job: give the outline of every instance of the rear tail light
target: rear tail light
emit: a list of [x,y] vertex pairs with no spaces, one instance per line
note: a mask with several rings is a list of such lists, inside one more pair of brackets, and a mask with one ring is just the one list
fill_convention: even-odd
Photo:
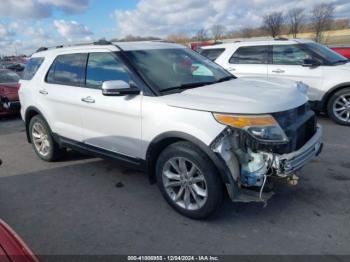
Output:
[[21,85],[21,83],[18,83],[16,86],[16,87],[19,92]]

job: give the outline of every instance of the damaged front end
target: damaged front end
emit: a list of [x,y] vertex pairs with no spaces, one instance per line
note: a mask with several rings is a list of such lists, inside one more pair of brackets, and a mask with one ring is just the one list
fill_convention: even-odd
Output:
[[317,125],[315,116],[307,104],[295,109],[266,116],[234,116],[230,115],[214,114],[214,117],[221,123],[225,123],[228,127],[211,143],[211,150],[215,152],[225,163],[231,174],[234,184],[226,184],[231,200],[237,202],[265,202],[274,194],[272,190],[274,179],[283,179],[291,185],[297,185],[298,179],[296,172],[298,171],[315,156],[319,155],[322,149],[322,131],[321,126]]

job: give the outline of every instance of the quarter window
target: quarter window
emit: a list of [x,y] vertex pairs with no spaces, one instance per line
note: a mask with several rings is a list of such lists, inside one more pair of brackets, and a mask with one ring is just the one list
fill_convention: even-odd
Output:
[[44,60],[44,58],[31,58],[27,63],[25,67],[25,68],[22,79],[25,80],[31,80],[34,76]]
[[84,85],[85,77],[85,69],[87,54],[70,54],[66,55],[62,55],[57,57],[55,61],[51,67],[47,76],[47,82],[52,83],[65,85],[82,86]]
[[104,81],[117,80],[122,80],[129,83],[129,75],[124,68],[122,63],[115,57],[109,53],[91,53],[89,56],[86,74],[86,87],[100,89]]
[[274,46],[273,47],[273,64],[282,65],[301,65],[303,64],[305,59],[311,58],[311,57],[306,51],[302,50],[299,46],[295,45],[276,45]]
[[249,46],[245,47],[241,47],[237,49],[237,50],[230,59],[228,63],[235,64],[267,64],[268,60],[268,46]]
[[214,61],[226,50],[223,48],[218,48],[214,49],[201,49],[200,54],[204,56],[213,61]]

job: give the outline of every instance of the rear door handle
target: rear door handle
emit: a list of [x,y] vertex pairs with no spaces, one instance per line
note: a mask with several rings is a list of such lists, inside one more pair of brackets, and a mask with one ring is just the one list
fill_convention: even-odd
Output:
[[236,71],[236,68],[230,67],[229,66],[228,71]]
[[273,73],[284,73],[285,71],[281,69],[275,69],[277,70],[272,70]]
[[95,101],[92,97],[88,96],[89,97],[82,98],[81,101],[88,103],[95,103]]
[[45,89],[41,89],[43,90],[39,90],[39,93],[44,95],[48,95],[48,91]]

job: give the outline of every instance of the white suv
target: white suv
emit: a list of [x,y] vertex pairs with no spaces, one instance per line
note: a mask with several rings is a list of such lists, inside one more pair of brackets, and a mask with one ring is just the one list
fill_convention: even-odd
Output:
[[20,89],[21,113],[26,125],[27,137],[39,157],[47,161],[57,160],[68,147],[98,156],[116,159],[145,170],[152,181],[157,182],[162,193],[171,206],[184,215],[194,218],[205,218],[221,204],[225,190],[233,201],[266,201],[273,193],[267,191],[274,178],[285,178],[293,185],[297,180],[295,172],[302,168],[309,160],[319,154],[322,148],[321,129],[317,124],[313,111],[308,108],[305,86],[290,81],[276,80],[272,82],[252,79],[236,79],[218,65],[187,48],[174,44],[162,42],[115,43],[99,42],[90,45],[51,49],[43,48],[33,55],[26,68]]
[[200,53],[222,66],[233,74],[239,77],[261,77],[270,79],[275,77],[297,81],[301,81],[310,86],[308,94],[312,106],[315,111],[327,113],[331,119],[340,124],[350,126],[350,64],[348,59],[326,47],[312,41],[295,39],[291,40],[285,39],[278,39],[267,41],[257,41],[239,42],[203,47]]

